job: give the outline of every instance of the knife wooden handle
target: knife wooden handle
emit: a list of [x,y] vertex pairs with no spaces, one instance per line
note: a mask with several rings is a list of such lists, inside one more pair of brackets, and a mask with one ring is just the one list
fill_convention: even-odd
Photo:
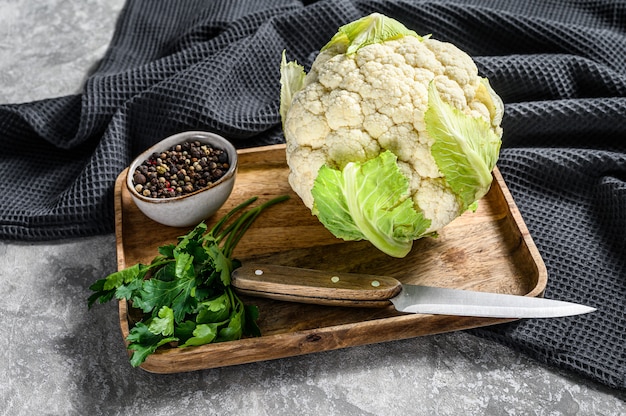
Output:
[[360,307],[386,307],[391,304],[389,300],[401,291],[401,282],[391,277],[351,273],[341,273],[284,266],[259,264],[245,264],[232,273],[231,285],[240,293],[255,296],[294,302],[324,305]]

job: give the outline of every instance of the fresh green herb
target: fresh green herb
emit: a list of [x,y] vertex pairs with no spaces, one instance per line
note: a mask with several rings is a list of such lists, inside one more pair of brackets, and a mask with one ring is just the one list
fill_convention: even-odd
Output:
[[139,366],[162,345],[175,342],[180,347],[193,346],[239,339],[243,336],[261,336],[257,325],[258,309],[254,306],[244,304],[230,287],[231,272],[241,264],[232,257],[235,248],[248,229],[263,210],[290,197],[281,196],[245,211],[257,198],[253,197],[234,208],[222,218],[209,231],[203,221],[187,234],[178,238],[178,243],[159,247],[157,256],[147,266],[140,263],[114,273],[93,283],[89,288],[94,292],[88,299],[89,309],[96,303],[105,303],[113,299],[126,299],[132,307],[141,311],[143,318],[132,327],[127,338],[129,350],[133,351],[130,361],[133,366]]

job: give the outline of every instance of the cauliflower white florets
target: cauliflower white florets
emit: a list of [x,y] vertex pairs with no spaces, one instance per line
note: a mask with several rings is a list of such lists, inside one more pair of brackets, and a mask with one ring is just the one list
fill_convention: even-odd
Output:
[[289,178],[290,184],[310,209],[314,205],[311,190],[319,168],[325,164],[341,170],[348,162],[364,162],[374,157],[384,150],[390,150],[397,156],[400,169],[409,179],[411,196],[416,206],[432,221],[430,231],[438,230],[460,214],[461,207],[455,195],[449,192],[430,150],[433,141],[426,130],[424,117],[428,104],[428,85],[432,81],[443,100],[469,116],[482,118],[491,124],[495,133],[501,137],[502,105],[497,97],[479,77],[477,68],[471,57],[453,45],[433,39],[406,36],[399,39],[364,46],[351,56],[333,49],[325,50],[319,54],[304,82],[304,87],[294,98],[284,123],[284,130],[287,146],[287,158],[291,171]]
[[454,45],[418,35],[398,22],[379,14],[372,14],[342,27],[318,55],[308,75],[296,62],[287,63],[284,54],[281,66],[281,107],[290,185],[325,226],[338,237],[349,240],[367,239],[390,255],[401,257],[407,254],[414,239],[433,233],[450,222],[471,206],[487,192],[492,180],[490,172],[497,160],[501,142],[503,104],[486,79],[479,76],[477,68],[471,57]]

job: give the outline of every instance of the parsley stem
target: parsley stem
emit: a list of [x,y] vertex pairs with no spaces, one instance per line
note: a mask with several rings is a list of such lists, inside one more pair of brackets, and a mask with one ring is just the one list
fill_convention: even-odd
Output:
[[222,249],[225,256],[230,258],[235,248],[248,229],[264,209],[276,204],[289,199],[289,195],[284,195],[270,200],[244,213],[221,234],[218,240],[226,238],[225,242]]
[[213,237],[219,242],[223,236],[219,237],[217,235],[222,227],[238,212],[245,208],[254,202],[259,198],[255,196],[256,197],[252,197],[238,205],[221,218],[214,226],[208,234]]

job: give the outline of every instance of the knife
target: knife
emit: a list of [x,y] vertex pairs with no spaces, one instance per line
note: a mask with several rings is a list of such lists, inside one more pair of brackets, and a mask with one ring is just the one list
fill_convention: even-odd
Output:
[[569,302],[526,296],[404,284],[392,277],[352,273],[341,273],[276,265],[256,264],[250,263],[233,270],[231,283],[238,293],[254,296],[294,302],[336,306],[367,307],[386,307],[392,304],[397,311],[410,313],[505,318],[542,318],[559,317],[589,313],[597,309],[587,306]]

